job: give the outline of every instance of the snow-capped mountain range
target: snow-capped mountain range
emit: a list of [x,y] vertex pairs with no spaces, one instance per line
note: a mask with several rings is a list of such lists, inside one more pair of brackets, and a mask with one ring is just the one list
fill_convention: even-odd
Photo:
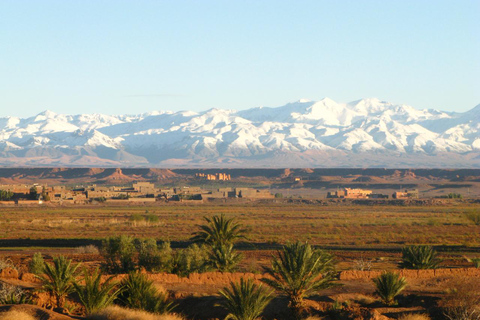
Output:
[[15,117],[0,118],[0,166],[97,166],[192,167],[463,167],[467,168],[480,167],[480,105],[465,113],[456,113],[433,110],[419,110],[407,105],[398,105],[376,99],[364,99],[342,104],[326,98],[320,101],[301,100],[276,108],[262,107],[239,111],[213,109],[198,113],[189,111],[175,112],[162,111],[136,115],[125,115],[115,116],[96,114],[66,115],[45,111],[33,117],[23,119]]

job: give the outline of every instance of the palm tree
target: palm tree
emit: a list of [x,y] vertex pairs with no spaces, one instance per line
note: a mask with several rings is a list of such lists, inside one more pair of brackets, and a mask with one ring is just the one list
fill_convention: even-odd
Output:
[[239,283],[230,283],[230,288],[225,288],[219,291],[220,295],[224,298],[220,305],[224,307],[229,313],[225,319],[240,320],[253,320],[257,319],[271,300],[273,299],[272,292],[268,292],[260,285],[256,285],[252,279],[245,280],[244,278],[241,278]]
[[289,307],[292,311],[295,319],[300,319],[304,308],[304,298],[323,289],[333,286],[333,281],[335,277],[335,271],[334,258],[331,254],[321,250],[315,250],[309,244],[297,242],[285,245],[273,258],[271,268],[264,268],[269,277],[260,279],[273,288],[286,294],[289,299]]
[[395,302],[395,297],[403,291],[406,287],[407,283],[404,277],[400,277],[397,273],[389,272],[384,272],[378,277],[372,280],[376,287],[376,292],[380,297],[385,304],[389,305],[393,305]]
[[422,245],[418,246],[412,245],[411,246],[407,246],[402,249],[402,261],[400,264],[400,268],[415,269],[435,269],[441,262],[441,260],[437,258],[438,254],[431,246]]
[[209,258],[211,265],[219,271],[224,272],[232,272],[242,258],[242,256],[236,252],[233,248],[233,244],[228,245],[214,246],[209,254]]
[[42,274],[43,275],[37,276],[42,282],[42,290],[46,291],[56,299],[56,305],[59,310],[63,311],[66,296],[74,290],[73,284],[75,280],[76,271],[80,264],[72,265],[72,260],[68,259],[63,256],[58,256],[53,259],[53,264],[45,263]]
[[95,311],[106,308],[116,299],[117,295],[121,292],[121,288],[117,288],[117,283],[113,282],[112,283],[113,277],[108,277],[102,284],[101,280],[102,276],[98,268],[90,275],[87,269],[84,270],[84,279],[85,285],[80,285],[76,282],[73,284],[76,292],[78,295],[81,302],[84,306],[88,315]]
[[201,230],[193,234],[194,235],[191,239],[192,241],[197,242],[204,243],[211,246],[216,246],[233,244],[236,240],[240,238],[244,238],[245,229],[242,229],[242,225],[238,223],[233,219],[227,219],[225,215],[221,214],[220,216],[216,215],[211,218],[205,217],[203,218],[208,224],[199,226]]

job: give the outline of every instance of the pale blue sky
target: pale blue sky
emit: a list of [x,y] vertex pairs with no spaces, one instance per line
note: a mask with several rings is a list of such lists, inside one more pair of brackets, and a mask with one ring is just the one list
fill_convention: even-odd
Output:
[[321,1],[244,1],[148,1],[0,0],[0,116],[31,116],[48,109],[58,113],[76,114],[81,113],[131,114],[160,110],[205,110],[210,108],[243,109],[259,106],[277,106],[303,98],[317,100],[327,96],[342,103],[368,97],[425,108],[464,112],[480,103],[480,1],[400,0],[363,1],[359,0]]

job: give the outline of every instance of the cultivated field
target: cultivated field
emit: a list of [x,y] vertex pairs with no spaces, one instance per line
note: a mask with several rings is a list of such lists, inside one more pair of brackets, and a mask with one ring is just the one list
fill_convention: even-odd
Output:
[[[462,281],[461,288],[472,291],[472,285],[480,281],[480,272],[473,265],[470,259],[480,257],[480,227],[466,217],[480,210],[480,204],[466,201],[444,200],[433,205],[356,205],[349,202],[291,202],[284,199],[277,202],[242,202],[234,200],[223,203],[160,203],[144,206],[119,206],[107,205],[8,207],[1,207],[0,259],[11,259],[19,272],[18,278],[5,278],[0,281],[28,288],[36,288],[41,285],[29,275],[29,264],[35,252],[42,252],[47,263],[55,256],[64,255],[92,269],[105,262],[101,254],[84,251],[82,247],[91,244],[99,246],[106,237],[128,235],[138,238],[154,238],[159,241],[170,241],[174,249],[188,247],[192,235],[205,221],[203,217],[225,214],[227,218],[233,218],[247,229],[246,238],[235,245],[243,257],[235,273],[212,272],[181,277],[174,275],[148,273],[157,287],[167,291],[178,306],[176,310],[189,319],[205,320],[225,317],[225,310],[217,306],[219,302],[218,290],[243,277],[255,279],[257,283],[264,275],[264,268],[271,265],[272,254],[289,242],[304,241],[327,250],[335,256],[340,286],[322,291],[306,301],[310,312],[321,319],[397,319],[411,313],[430,314],[430,319],[447,319],[442,313],[442,304],[452,288]],[[383,305],[376,294],[372,278],[378,277],[384,269],[400,272],[401,248],[411,244],[427,244],[435,247],[442,261],[437,271],[402,271],[409,285],[398,299],[398,306]],[[263,313],[266,319],[289,320],[288,302],[280,293]],[[73,313],[82,316],[82,309],[78,304]],[[39,304],[48,306],[49,302],[40,297]],[[367,312],[369,317],[358,318],[362,312]]]

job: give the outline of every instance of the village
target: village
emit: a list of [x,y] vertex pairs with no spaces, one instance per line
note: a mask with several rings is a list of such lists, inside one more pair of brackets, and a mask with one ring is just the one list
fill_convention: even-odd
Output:
[[[158,187],[152,182],[136,182],[128,186],[101,186],[94,184],[88,186],[74,187],[69,187],[61,185],[52,186],[36,184],[30,185],[0,185],[0,204],[9,205],[13,204],[22,205],[50,203],[65,204],[107,203],[111,204],[144,203],[162,201],[196,202],[205,200],[210,201],[218,199],[239,198],[255,200],[280,198],[284,197],[279,193],[272,193],[270,189],[261,189],[242,187],[232,187],[216,188],[212,190],[203,189],[197,186],[167,187]],[[342,188],[326,194],[326,199],[389,199],[389,195],[376,193],[371,190],[346,188]],[[419,199],[419,190],[414,190],[396,191],[392,194],[392,199]],[[221,179],[229,179],[228,175],[220,175]],[[213,179],[208,176],[199,176],[203,179]]]

